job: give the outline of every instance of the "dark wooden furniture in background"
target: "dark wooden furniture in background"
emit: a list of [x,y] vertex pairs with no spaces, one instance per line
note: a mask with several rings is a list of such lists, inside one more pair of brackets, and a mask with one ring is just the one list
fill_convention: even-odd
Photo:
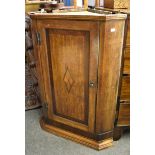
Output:
[[117,140],[120,138],[124,128],[129,127],[130,125],[130,15],[129,11],[122,11],[122,12],[127,14],[126,27],[125,31],[124,52],[123,64],[122,73],[122,81],[120,85],[120,95],[118,97],[119,101],[118,99],[117,113],[115,125],[116,134],[114,134],[114,139]]
[[43,105],[43,116],[40,121],[41,127],[45,130],[80,143],[99,150],[112,145],[114,124],[116,111],[116,107],[118,92],[123,46],[124,30],[126,15],[124,14],[96,14],[87,11],[83,12],[76,12],[48,14],[48,13],[41,14],[41,13],[30,14],[32,21],[32,29],[33,43],[35,51],[35,56],[38,73],[38,77],[40,86]]
[[39,8],[41,3],[47,3],[43,1],[32,1],[26,0],[25,5],[25,12],[38,11]]
[[[104,0],[104,6],[105,8],[118,9],[129,9],[130,5],[130,0]],[[99,0],[101,1],[103,0]]]
[[28,110],[39,107],[41,106],[40,97],[39,89],[38,84],[38,79],[37,81],[38,76],[36,71],[36,67],[35,63],[33,47],[32,41],[31,30],[31,20],[30,18],[26,13],[25,18],[25,57],[26,55],[25,60],[25,110]]
[[34,53],[32,49],[30,51],[29,49],[26,53],[26,58],[29,69],[32,79],[32,85],[33,91],[36,96],[36,97],[38,100],[39,103],[40,101],[40,94],[38,86],[38,75],[36,69],[36,64],[34,56]]
[[124,55],[123,73],[122,82],[120,98],[120,105],[118,119],[117,126],[123,126],[127,125],[126,126],[130,125],[130,14],[128,14],[126,31],[127,32],[126,36],[127,36],[125,40]]

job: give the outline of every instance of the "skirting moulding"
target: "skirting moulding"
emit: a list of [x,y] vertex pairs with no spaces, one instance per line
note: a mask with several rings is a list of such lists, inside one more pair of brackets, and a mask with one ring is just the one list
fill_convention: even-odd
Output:
[[99,150],[112,146],[113,139],[111,138],[105,140],[97,141],[94,140],[83,136],[79,135],[73,133],[60,128],[58,128],[54,126],[50,125],[46,123],[45,122],[43,116],[40,120],[40,122],[41,128],[48,132],[49,132],[58,136],[63,137],[65,138],[76,142],[87,146],[93,148],[97,150]]

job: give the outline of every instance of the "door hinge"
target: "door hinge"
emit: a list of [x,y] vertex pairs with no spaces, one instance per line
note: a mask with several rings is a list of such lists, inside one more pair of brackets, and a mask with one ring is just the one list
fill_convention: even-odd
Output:
[[40,45],[41,43],[41,36],[39,32],[36,32],[36,34],[37,44]]

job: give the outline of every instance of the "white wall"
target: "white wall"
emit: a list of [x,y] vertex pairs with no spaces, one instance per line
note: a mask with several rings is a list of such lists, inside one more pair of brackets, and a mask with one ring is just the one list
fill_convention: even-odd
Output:
[[77,6],[83,7],[82,6],[82,0],[77,0]]
[[88,0],[88,5],[91,6],[95,6],[95,0]]

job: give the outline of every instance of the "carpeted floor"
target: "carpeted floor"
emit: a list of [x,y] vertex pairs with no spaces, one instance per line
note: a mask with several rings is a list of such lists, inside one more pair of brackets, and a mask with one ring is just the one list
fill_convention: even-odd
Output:
[[120,140],[115,142],[114,143],[113,147],[99,151],[97,151],[87,147],[65,139],[54,135],[44,131],[40,128],[39,121],[39,119],[41,115],[41,109],[35,109],[37,110],[33,110],[27,111],[25,113],[25,132],[26,130],[25,137],[25,147],[26,155],[129,155],[130,153],[130,134],[126,133],[122,136]]

